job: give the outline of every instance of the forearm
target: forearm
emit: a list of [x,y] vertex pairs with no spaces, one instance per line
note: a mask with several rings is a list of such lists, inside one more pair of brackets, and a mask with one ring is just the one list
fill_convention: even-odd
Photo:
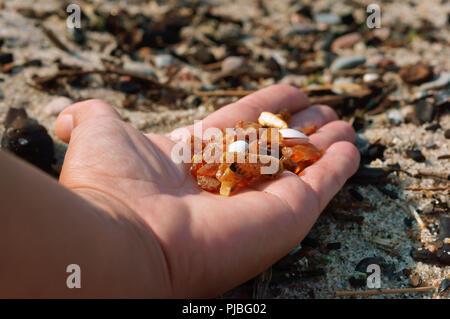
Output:
[[[141,222],[122,210],[102,209],[110,206],[106,203],[102,206],[100,196],[88,190],[82,196],[98,200],[99,208],[30,166],[0,151],[0,249],[2,256],[0,262],[0,297],[150,297],[168,295],[170,285],[162,251],[150,230]],[[66,284],[67,277],[71,274],[65,271],[69,264],[78,264],[81,269],[81,288],[69,289]]]

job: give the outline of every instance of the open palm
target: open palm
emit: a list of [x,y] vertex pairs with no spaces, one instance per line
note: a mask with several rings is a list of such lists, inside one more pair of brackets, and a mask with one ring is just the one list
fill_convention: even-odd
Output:
[[105,102],[92,100],[74,104],[62,112],[58,118],[55,129],[58,136],[69,144],[60,179],[61,183],[97,205],[105,208],[124,218],[138,220],[141,226],[147,229],[145,240],[156,242],[161,251],[159,263],[168,275],[160,297],[205,297],[217,295],[257,275],[290,251],[304,238],[325,206],[357,168],[360,155],[353,145],[354,132],[348,124],[338,120],[335,112],[327,106],[309,106],[307,98],[297,89],[287,86],[275,85],[248,96],[211,114],[203,122],[203,129],[213,126],[218,128],[233,127],[237,120],[255,121],[262,110],[275,112],[286,107],[293,115],[290,126],[300,128],[316,124],[320,129],[310,137],[313,144],[326,151],[319,161],[306,169],[300,178],[289,172],[284,172],[281,178],[257,186],[253,189],[244,189],[229,197],[224,197],[201,190],[188,170],[188,164],[175,164],[170,157],[176,131],[169,135],[142,134],[121,120],[117,112]]

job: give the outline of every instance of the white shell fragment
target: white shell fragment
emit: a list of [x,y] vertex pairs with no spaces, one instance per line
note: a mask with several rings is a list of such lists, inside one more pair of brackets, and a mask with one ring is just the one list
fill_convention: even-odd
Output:
[[279,132],[283,138],[284,139],[284,143],[286,146],[290,146],[294,145],[307,143],[309,140],[308,136],[297,130],[289,128],[285,129],[283,129],[279,130]]
[[262,112],[259,117],[258,120],[259,124],[263,126],[277,128],[281,129],[285,129],[288,128],[288,124],[286,122],[276,115],[270,112]]
[[240,140],[239,140],[232,143],[228,146],[228,152],[236,152],[245,153],[248,148],[249,148],[249,144],[247,142]]
[[297,130],[289,128],[285,128],[287,129],[283,129],[279,130],[279,132],[284,139],[295,138],[303,138],[308,139],[308,136]]

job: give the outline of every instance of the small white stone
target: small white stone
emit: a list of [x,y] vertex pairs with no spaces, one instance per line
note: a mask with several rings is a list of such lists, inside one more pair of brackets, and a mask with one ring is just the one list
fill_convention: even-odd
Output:
[[72,104],[74,104],[72,100],[66,97],[58,97],[54,99],[49,103],[44,108],[45,115],[46,114],[50,116],[56,116],[67,107]]
[[236,152],[245,153],[249,146],[250,145],[246,142],[241,140],[239,140],[232,143],[228,146],[228,152]]
[[289,128],[285,129],[283,129],[279,130],[279,131],[281,135],[284,139],[297,138],[309,139],[308,138],[308,136],[297,130]]
[[283,139],[283,144],[287,146],[292,146],[300,144],[304,144],[309,142],[309,140],[308,136],[307,136],[301,132],[294,129],[286,128],[288,129],[283,129],[279,130],[280,133],[284,140]]
[[366,84],[367,83],[373,82],[379,79],[379,75],[376,73],[366,73],[365,75],[364,73],[363,80]]

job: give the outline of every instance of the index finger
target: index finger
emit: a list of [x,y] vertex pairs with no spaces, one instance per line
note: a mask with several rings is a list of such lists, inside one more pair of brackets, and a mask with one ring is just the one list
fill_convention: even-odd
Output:
[[[228,105],[214,112],[205,118],[202,122],[202,129],[204,130],[210,127],[224,128],[229,127],[234,127],[235,123],[240,120],[251,121],[256,121],[262,111],[267,111],[276,113],[282,109],[286,109],[293,114],[309,106],[310,104],[308,97],[298,89],[288,85],[276,84],[260,90],[245,97],[234,103]],[[185,127],[174,130],[170,135],[175,137],[178,131],[187,129],[193,135],[193,125]]]

